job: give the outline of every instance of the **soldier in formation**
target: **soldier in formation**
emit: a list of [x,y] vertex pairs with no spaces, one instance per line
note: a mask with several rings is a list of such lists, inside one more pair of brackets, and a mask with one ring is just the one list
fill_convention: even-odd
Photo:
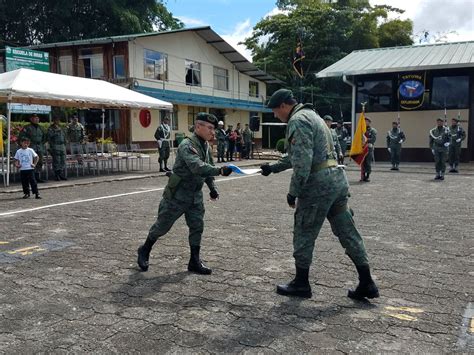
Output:
[[363,240],[355,225],[351,211],[348,206],[349,186],[345,172],[334,159],[334,147],[332,135],[324,122],[310,104],[297,104],[291,91],[282,88],[273,94],[267,105],[282,122],[287,122],[286,137],[288,155],[271,165],[261,165],[262,175],[267,176],[293,167],[287,202],[291,208],[295,208],[294,221],[293,241],[296,275],[292,281],[277,286],[277,293],[290,296],[311,297],[312,293],[308,277],[315,241],[326,218],[329,220],[333,232],[338,238],[346,253],[354,263],[359,275],[359,283],[355,290],[350,290],[348,296],[357,300],[379,297],[378,289],[371,276],[368,259]]
[[406,139],[405,135],[399,126],[398,122],[393,121],[392,124],[392,129],[388,131],[386,139],[387,143],[387,148],[390,154],[392,167],[391,166],[391,170],[399,170],[400,158],[401,154],[402,144]]
[[218,122],[218,127],[216,131],[217,149],[217,163],[224,162],[225,149],[226,141],[226,133],[224,129],[224,124],[223,120]]
[[454,173],[458,173],[459,171],[458,169],[460,158],[462,141],[466,139],[466,134],[465,130],[461,127],[459,123],[459,119],[455,118],[452,118],[452,122],[450,128],[449,126],[450,142],[448,155],[449,165],[450,163],[450,168],[449,172]]
[[366,124],[366,133],[365,131],[366,142],[368,145],[368,151],[367,155],[364,160],[362,166],[362,177],[361,181],[370,182],[369,178],[372,170],[371,168],[374,160],[374,145],[376,141],[377,132],[375,128],[371,127],[371,119],[365,116]]
[[344,158],[346,153],[347,147],[347,141],[350,136],[347,130],[344,126],[342,121],[338,121],[335,130],[341,149],[341,153],[342,155],[340,159],[339,164],[343,165],[344,163]]
[[242,132],[243,146],[243,158],[247,159],[251,158],[250,157],[252,146],[252,132],[249,127],[249,124],[245,124],[245,128]]
[[444,176],[446,168],[446,161],[449,147],[450,143],[450,138],[449,129],[443,125],[443,119],[438,117],[437,122],[437,126],[431,129],[429,133],[429,145],[435,160],[435,166],[436,174],[434,180],[444,180]]
[[48,129],[47,134],[47,139],[52,158],[52,167],[57,181],[62,180],[67,180],[63,173],[64,173],[66,165],[66,133],[60,125],[60,121],[59,117],[54,117],[53,122]]
[[83,164],[83,155],[82,157],[83,150],[82,148],[86,141],[85,129],[83,125],[78,121],[78,115],[73,115],[70,123],[67,127],[66,133],[68,142],[76,147],[75,152],[71,152],[72,154],[76,153],[76,158],[79,164]]
[[335,156],[334,158],[339,162],[342,157],[342,151],[337,134],[334,129],[330,128],[332,127],[333,120],[332,116],[326,114],[323,118],[330,131],[333,140],[333,144],[335,149]]
[[204,209],[202,187],[205,182],[209,188],[211,201],[219,199],[219,193],[214,182],[214,177],[219,175],[228,176],[233,172],[229,166],[215,167],[213,162],[212,153],[208,142],[213,139],[218,125],[217,119],[214,115],[206,113],[199,113],[196,117],[193,136],[183,140],[179,146],[174,166],[161,200],[156,221],[150,229],[145,243],[138,248],[138,257],[137,261],[139,268],[143,271],[147,271],[149,266],[149,257],[153,246],[158,239],[169,231],[177,219],[184,214],[189,230],[189,242],[191,255],[188,265],[188,271],[200,274],[211,274],[212,270],[203,263],[200,257],[200,248],[202,235],[204,227]]
[[30,124],[26,125],[20,133],[19,136],[20,143],[24,138],[28,138],[30,142],[30,147],[36,152],[38,156],[38,160],[35,166],[35,176],[36,182],[42,183],[46,181],[40,178],[41,173],[44,160],[44,156],[45,150],[44,144],[46,140],[46,135],[42,128],[40,127],[39,122],[39,117],[35,114],[30,117]]
[[154,136],[158,144],[159,156],[158,160],[160,168],[159,171],[162,172],[167,172],[172,170],[168,168],[167,164],[170,154],[170,145],[171,129],[169,125],[169,117],[165,117],[160,125],[155,132]]

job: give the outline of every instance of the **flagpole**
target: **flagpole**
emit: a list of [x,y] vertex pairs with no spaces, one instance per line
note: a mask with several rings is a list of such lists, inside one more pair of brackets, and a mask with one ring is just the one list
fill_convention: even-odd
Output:
[[[361,176],[360,180],[363,181],[365,177],[364,162],[366,158],[364,158],[364,160],[360,166],[361,168]],[[367,102],[362,102],[361,105],[362,107],[363,119],[365,119],[365,107]],[[362,117],[361,118],[362,120]]]

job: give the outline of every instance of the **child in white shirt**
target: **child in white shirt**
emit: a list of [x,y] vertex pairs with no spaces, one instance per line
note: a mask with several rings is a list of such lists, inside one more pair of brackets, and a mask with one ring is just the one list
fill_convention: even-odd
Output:
[[16,167],[20,169],[20,175],[24,194],[23,198],[25,199],[30,197],[30,192],[29,185],[31,185],[31,189],[36,199],[41,199],[35,178],[34,169],[39,159],[38,154],[31,148],[29,148],[30,141],[28,138],[24,138],[21,143],[21,149],[18,149],[16,153],[14,158]]

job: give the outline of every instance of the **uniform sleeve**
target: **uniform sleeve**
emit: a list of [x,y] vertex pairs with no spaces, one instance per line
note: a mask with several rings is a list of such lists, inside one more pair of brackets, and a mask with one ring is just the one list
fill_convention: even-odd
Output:
[[372,132],[370,139],[368,143],[375,144],[376,140],[377,132],[373,127],[371,131],[371,134]]
[[462,141],[465,140],[466,136],[466,132],[462,127],[461,130],[461,139]]
[[189,141],[188,143],[181,144],[178,149],[178,153],[183,159],[185,163],[192,173],[201,177],[218,176],[220,173],[220,169],[210,164],[205,163],[200,157],[197,150],[192,145]]
[[339,141],[336,136],[334,140],[334,144],[337,155],[338,156],[342,154],[341,146],[340,145]]
[[430,129],[429,136],[429,145],[430,149],[433,149],[434,140],[432,136],[431,130]]
[[279,161],[275,163],[270,165],[272,173],[278,173],[291,168],[292,167],[291,162],[288,155],[286,154],[279,159]]
[[386,140],[387,148],[389,147],[390,143],[390,139],[389,132],[387,132]]
[[289,128],[289,141],[291,151],[290,158],[291,165],[293,169],[289,193],[296,197],[300,196],[311,172],[313,157],[313,136],[312,129],[303,121],[296,120],[293,122],[290,121]]

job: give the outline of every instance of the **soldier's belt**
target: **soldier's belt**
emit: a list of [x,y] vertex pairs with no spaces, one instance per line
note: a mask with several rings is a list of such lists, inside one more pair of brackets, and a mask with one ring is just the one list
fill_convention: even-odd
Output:
[[311,169],[311,172],[317,172],[324,169],[337,166],[337,164],[336,160],[332,159],[329,159],[319,164],[313,165]]

